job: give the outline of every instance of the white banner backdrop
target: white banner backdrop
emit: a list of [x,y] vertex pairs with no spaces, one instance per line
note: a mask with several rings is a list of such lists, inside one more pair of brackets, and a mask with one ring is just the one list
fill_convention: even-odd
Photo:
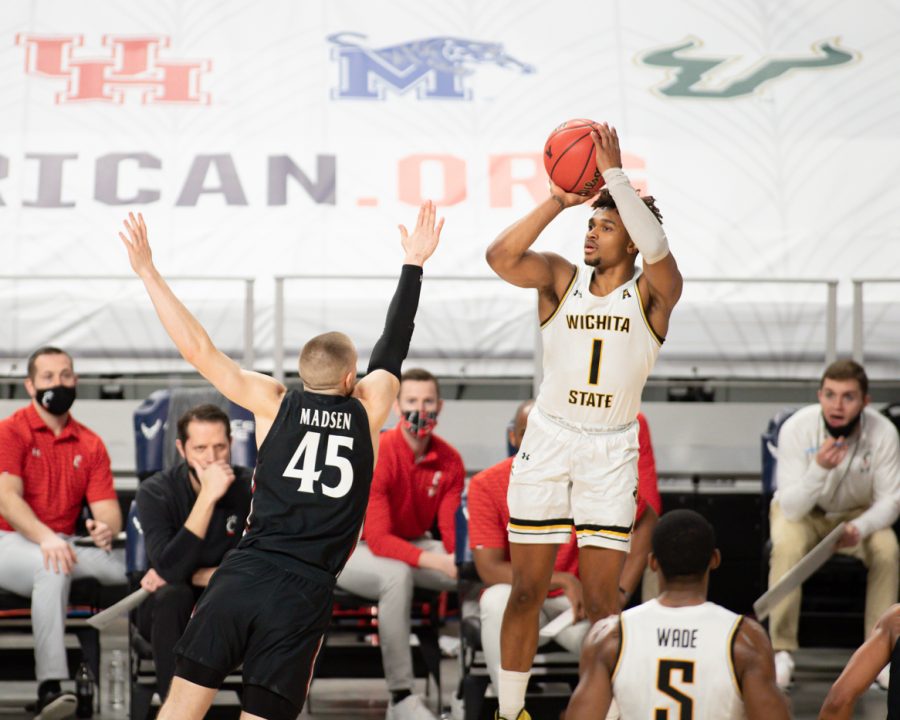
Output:
[[[79,275],[125,275],[130,269],[116,233],[127,210],[140,210],[148,220],[157,266],[167,275],[255,278],[255,365],[272,368],[274,275],[319,274],[350,276],[396,274],[401,258],[396,224],[413,222],[420,200],[434,197],[448,219],[443,244],[426,271],[431,275],[488,276],[483,250],[501,229],[529,211],[547,190],[540,152],[549,130],[565,119],[584,116],[617,125],[632,181],[658,198],[672,249],[685,276],[841,279],[840,347],[849,349],[849,278],[900,275],[900,195],[892,187],[900,169],[900,95],[896,91],[900,6],[895,2],[813,4],[796,0],[753,0],[705,5],[664,1],[586,3],[563,10],[535,0],[365,2],[358,0],[160,0],[154,3],[50,0],[6,0],[0,19],[0,341],[0,371],[21,373],[23,357],[43,342],[61,343],[78,357],[81,371],[166,370],[180,367],[137,282],[78,280]],[[825,348],[824,288],[725,285],[690,287],[675,315],[656,374],[817,375]],[[493,284],[449,282],[427,288],[412,355],[452,374],[528,374],[535,336],[534,293]],[[309,333],[333,327],[349,331],[365,352],[379,334],[392,284],[335,280],[286,284],[286,366]],[[183,283],[178,287],[223,349],[242,355],[244,288],[236,283]],[[535,246],[579,259],[588,211],[578,207],[555,221]],[[897,373],[895,335],[867,344],[882,375]],[[26,280],[33,275],[71,275],[70,282]],[[893,315],[889,300],[878,312]]]

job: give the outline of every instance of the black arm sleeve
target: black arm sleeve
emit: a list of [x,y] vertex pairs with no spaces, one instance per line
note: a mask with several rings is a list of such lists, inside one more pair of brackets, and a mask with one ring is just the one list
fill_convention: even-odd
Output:
[[388,311],[384,331],[372,351],[367,372],[382,368],[399,378],[401,374],[401,365],[408,352],[414,326],[414,321],[419,301],[423,271],[419,265],[403,265],[398,285]]

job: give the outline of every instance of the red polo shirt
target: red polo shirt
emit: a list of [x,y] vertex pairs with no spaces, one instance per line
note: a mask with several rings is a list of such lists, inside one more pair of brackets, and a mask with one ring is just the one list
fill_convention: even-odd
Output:
[[[40,417],[33,405],[29,405],[0,421],[0,473],[8,473],[22,479],[25,500],[40,521],[57,533],[73,534],[84,498],[89,503],[116,498],[109,456],[101,438],[70,416],[60,435],[56,436]],[[14,529],[0,516],[0,531]]]
[[453,447],[436,435],[432,435],[425,455],[419,462],[415,461],[413,452],[402,435],[403,429],[399,426],[381,434],[377,461],[374,471],[364,528],[363,537],[374,554],[403,561],[412,566],[417,566],[422,550],[408,541],[419,538],[432,528],[436,519],[445,549],[452,554],[455,546],[455,513],[459,505],[464,484],[465,472],[461,456]]

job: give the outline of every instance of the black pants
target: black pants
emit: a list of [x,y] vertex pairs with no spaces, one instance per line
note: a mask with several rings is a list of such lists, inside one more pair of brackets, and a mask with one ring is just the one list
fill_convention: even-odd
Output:
[[137,619],[139,629],[142,635],[150,640],[153,652],[159,693],[162,699],[166,698],[175,670],[175,647],[190,619],[193,608],[203,589],[184,583],[165,585],[157,590],[139,607]]

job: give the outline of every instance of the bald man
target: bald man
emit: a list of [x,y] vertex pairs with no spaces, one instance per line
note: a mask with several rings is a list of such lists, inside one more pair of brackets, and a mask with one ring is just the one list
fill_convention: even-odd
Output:
[[423,264],[438,245],[443,220],[436,223],[433,203],[423,203],[413,232],[399,226],[405,259],[382,337],[374,346],[365,378],[357,383],[357,353],[352,340],[342,333],[329,332],[307,341],[299,357],[299,374],[305,389],[289,391],[272,377],[242,369],[214,346],[204,329],[172,292],[153,264],[144,219],[130,215],[120,236],[127,249],[132,268],[141,279],[165,328],[184,358],[225,396],[254,413],[258,453],[251,510],[242,540],[215,572],[176,648],[175,676],[159,720],[201,719],[206,713],[225,676],[238,666],[243,666],[242,719],[294,720],[303,708],[316,657],[331,616],[334,583],[356,544],[366,509],[380,431],[398,391],[401,364],[408,351],[420,292]]

